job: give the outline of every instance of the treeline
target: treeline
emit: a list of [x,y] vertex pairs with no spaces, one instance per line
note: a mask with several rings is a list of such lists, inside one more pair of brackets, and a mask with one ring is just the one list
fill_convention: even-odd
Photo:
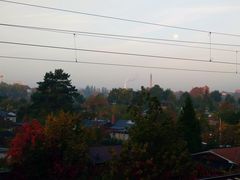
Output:
[[9,84],[2,82],[0,84],[0,110],[2,110],[10,112],[15,112],[19,111],[22,107],[26,106],[29,102],[30,98],[29,92],[27,92],[31,89],[28,86],[15,83],[16,84]]
[[[45,74],[44,81],[38,83],[39,87],[36,89],[30,89],[27,85],[0,83],[0,109],[7,111],[12,111],[17,113],[18,121],[23,121],[29,118],[40,118],[50,112],[54,112],[58,109],[79,112],[85,111],[88,118],[101,118],[110,119],[114,111],[117,118],[127,118],[128,116],[127,107],[136,102],[139,92],[132,89],[116,88],[109,91],[105,88],[97,88],[93,86],[88,86],[84,89],[77,90],[71,83],[72,82],[68,79],[71,75],[58,71]],[[217,114],[222,120],[228,124],[239,124],[240,114],[239,107],[240,100],[233,95],[227,94],[223,96],[219,91],[216,90],[208,93],[208,91],[196,94],[190,94],[192,98],[194,108],[199,114],[210,113]],[[170,89],[163,89],[158,85],[156,85],[149,89],[150,96],[156,97],[163,107],[166,107],[176,113],[179,113],[184,101],[187,92],[174,92]],[[64,82],[57,82],[57,79],[60,79]],[[58,88],[62,91],[59,95]],[[49,97],[47,91],[51,93]],[[62,92],[63,96],[59,96]],[[56,101],[55,102],[51,104],[52,101]]]

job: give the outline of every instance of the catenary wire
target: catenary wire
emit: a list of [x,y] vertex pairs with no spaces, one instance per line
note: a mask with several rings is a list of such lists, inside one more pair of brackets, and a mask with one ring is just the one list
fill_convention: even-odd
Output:
[[8,56],[6,56],[0,55],[0,58],[5,59],[9,59],[33,61],[53,62],[66,63],[77,63],[81,64],[100,65],[109,66],[128,67],[138,68],[155,69],[169,70],[182,71],[198,72],[213,73],[217,73],[230,74],[234,74],[237,72],[227,71],[208,70],[200,69],[196,69],[178,68],[169,67],[155,66],[148,66],[129,64],[124,64],[108,63],[104,63],[85,61],[71,61],[56,59],[35,58],[29,57]]
[[[186,45],[182,44],[178,44],[159,42],[160,41],[168,41],[182,43],[199,43],[196,41],[183,41],[167,39],[154,38],[148,37],[136,36],[122,35],[116,34],[100,33],[96,32],[80,31],[69,30],[63,29],[49,28],[43,27],[29,26],[13,24],[0,23],[0,26],[11,27],[18,28],[22,28],[27,29],[44,31],[51,32],[69,34],[74,34],[82,36],[87,36],[91,37],[104,38],[129,41],[144,43],[159,44],[160,44],[172,46],[177,46],[190,48],[207,49],[209,50],[209,47],[198,46]],[[217,48],[211,48],[212,50],[221,51],[236,52],[236,50],[227,49]],[[137,40],[139,39],[145,39],[143,40]],[[150,41],[145,41],[147,40],[152,40]]]
[[167,25],[165,24],[155,23],[153,22],[143,21],[131,19],[117,17],[104,15],[97,14],[84,12],[80,11],[76,11],[64,9],[52,7],[38,5],[34,4],[18,2],[16,1],[4,0],[0,0],[0,2],[2,2],[14,4],[26,6],[45,9],[65,12],[79,14],[84,15],[97,17],[102,18],[115,20],[128,22],[144,24],[157,26],[171,28],[185,30],[198,32],[207,33],[211,32],[212,33],[221,35],[230,36],[240,37],[240,35],[238,34],[227,33],[223,32],[209,31],[200,29],[184,27]]
[[[188,58],[177,57],[167,56],[154,55],[146,54],[131,53],[125,52],[110,51],[102,50],[89,49],[77,48],[67,47],[59,46],[55,46],[36,44],[26,43],[16,42],[4,41],[0,41],[0,44],[6,44],[15,45],[26,46],[43,48],[60,49],[64,50],[81,51],[97,53],[111,54],[118,55],[133,56],[150,58],[167,59],[178,60],[187,61],[200,62],[209,63],[209,60],[200,59]],[[225,64],[233,64],[235,65],[236,63],[229,62],[223,61],[218,61],[217,60],[210,62]]]

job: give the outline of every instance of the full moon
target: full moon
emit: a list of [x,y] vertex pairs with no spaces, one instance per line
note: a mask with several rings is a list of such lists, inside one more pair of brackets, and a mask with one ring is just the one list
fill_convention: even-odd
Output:
[[177,34],[173,34],[173,38],[176,39],[180,38],[179,37],[179,35]]

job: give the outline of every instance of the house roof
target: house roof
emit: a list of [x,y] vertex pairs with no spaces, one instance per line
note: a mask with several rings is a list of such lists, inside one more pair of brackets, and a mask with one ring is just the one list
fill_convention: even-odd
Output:
[[117,156],[119,156],[121,152],[121,145],[116,145],[114,146],[104,146],[90,147],[89,151],[90,155],[90,157],[93,163],[96,164],[101,164],[112,159],[114,153]]
[[228,148],[212,149],[211,151],[231,161],[239,165],[240,165],[240,147],[230,147],[232,148]]
[[134,122],[131,120],[118,120],[111,128],[114,130],[126,130],[134,125]]
[[6,115],[8,115],[8,117],[16,117],[16,114],[12,112],[10,112]]
[[83,126],[87,127],[102,126],[106,125],[110,122],[107,120],[86,120],[88,119],[82,121]]
[[7,117],[7,112],[3,111],[0,110],[0,117]]
[[232,147],[228,148],[224,148],[214,149],[207,151],[197,153],[193,154],[193,156],[197,155],[210,153],[215,155],[229,162],[230,163],[240,165],[240,147]]

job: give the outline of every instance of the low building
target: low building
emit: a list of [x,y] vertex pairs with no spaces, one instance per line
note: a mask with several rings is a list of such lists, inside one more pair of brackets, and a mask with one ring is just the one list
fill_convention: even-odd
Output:
[[10,113],[7,113],[7,120],[11,121],[15,123],[16,123],[16,114],[12,112],[8,112]]
[[5,158],[7,154],[8,148],[0,148],[0,159],[1,159]]
[[7,112],[0,110],[0,120],[7,120]]
[[93,120],[87,119],[85,120],[83,120],[82,123],[83,126],[88,128],[95,127],[99,127],[97,128],[101,127],[105,127],[105,126],[107,127],[111,125],[109,120],[105,120],[97,119]]
[[120,140],[127,140],[129,137],[128,131],[130,127],[131,128],[135,123],[131,120],[119,120],[112,126],[110,127],[111,131],[110,135],[112,139],[113,138]]
[[8,112],[0,110],[0,120],[8,120],[12,122],[16,123],[16,114],[12,112]]

